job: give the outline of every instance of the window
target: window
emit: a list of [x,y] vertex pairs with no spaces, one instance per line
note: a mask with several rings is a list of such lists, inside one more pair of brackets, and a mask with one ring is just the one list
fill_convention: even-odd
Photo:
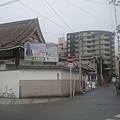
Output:
[[68,35],[67,38],[70,38],[70,35]]
[[91,46],[87,46],[87,48],[91,48]]
[[70,43],[70,40],[66,41],[69,43]]
[[68,44],[68,47],[70,47],[70,44]]
[[86,51],[89,53],[91,53],[91,51]]
[[110,46],[107,44],[105,44],[105,46]]
[[70,49],[68,49],[68,52],[70,52]]
[[109,52],[109,50],[107,49],[104,50],[107,52]]
[[88,35],[87,39],[91,39],[90,35],[89,37]]
[[59,80],[59,73],[57,73],[57,80]]
[[61,43],[58,45],[63,46],[63,43]]
[[91,34],[91,31],[88,31],[87,34]]
[[108,41],[108,39],[105,39],[105,41]]
[[70,53],[68,53],[68,56],[70,56]]

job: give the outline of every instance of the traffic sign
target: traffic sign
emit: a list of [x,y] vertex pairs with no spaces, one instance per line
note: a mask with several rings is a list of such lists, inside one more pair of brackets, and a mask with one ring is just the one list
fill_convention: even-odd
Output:
[[68,66],[73,66],[73,63],[68,63]]
[[74,59],[72,56],[69,56],[67,60],[69,63],[73,63]]

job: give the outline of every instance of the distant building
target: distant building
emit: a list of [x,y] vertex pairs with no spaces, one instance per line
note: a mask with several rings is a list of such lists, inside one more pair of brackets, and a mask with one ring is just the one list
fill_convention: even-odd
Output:
[[[114,36],[112,32],[108,31],[93,30],[91,31],[84,31],[73,33],[68,33],[67,36],[67,52],[68,56],[72,56],[78,58],[79,56],[79,39],[81,39],[81,46],[80,44],[81,49],[81,53],[82,57],[96,56],[100,57],[101,55],[104,59],[104,63],[108,65],[111,71],[111,72],[115,71],[115,45]],[[80,36],[80,38],[77,37]]]
[[67,49],[66,44],[65,37],[62,37],[58,38],[58,46],[59,56],[64,57],[66,57],[67,53]]

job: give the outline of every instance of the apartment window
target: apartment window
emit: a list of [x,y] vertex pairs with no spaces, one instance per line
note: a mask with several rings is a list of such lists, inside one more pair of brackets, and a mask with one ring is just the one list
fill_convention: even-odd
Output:
[[70,43],[70,40],[66,41],[69,43]]
[[68,52],[70,52],[70,49],[68,49]]
[[91,31],[88,31],[87,34],[91,34]]
[[68,47],[70,47],[70,44],[68,44]]
[[106,52],[109,52],[109,50],[105,49]]
[[70,53],[68,53],[68,56],[70,56]]
[[89,53],[91,53],[91,51],[86,51]]
[[75,35],[75,38],[78,38],[78,35]]
[[63,46],[63,43],[60,43],[59,46]]
[[108,39],[105,39],[105,41],[108,41]]
[[104,36],[108,37],[110,35],[106,34]]
[[91,41],[87,41],[87,43],[91,43]]
[[77,38],[75,41],[76,42],[78,42]]
[[105,44],[106,47],[110,45],[106,44]]
[[67,38],[70,38],[70,35],[68,35]]
[[88,35],[87,39],[91,39],[90,35],[89,37]]
[[91,48],[91,46],[87,46],[87,48]]

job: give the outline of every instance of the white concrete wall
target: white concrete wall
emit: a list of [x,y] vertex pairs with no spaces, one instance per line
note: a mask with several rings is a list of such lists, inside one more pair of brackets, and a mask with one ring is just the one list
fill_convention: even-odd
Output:
[[5,70],[6,67],[6,63],[0,63],[0,70]]
[[19,71],[0,71],[0,95],[1,97],[3,93],[7,90],[7,92],[11,92],[10,91],[11,88],[14,93],[15,91],[16,98],[19,98]]
[[19,76],[19,80],[59,80],[57,79],[58,77],[57,77],[59,73],[59,78],[60,80],[61,78],[61,70],[51,70],[53,69],[45,70],[35,70],[31,69],[33,70],[20,70]]
[[[68,71],[61,71],[61,79],[67,80],[65,79],[70,79],[70,72]],[[77,75],[77,79],[78,79],[78,75],[75,73],[71,73],[71,79],[74,80],[74,76]]]

